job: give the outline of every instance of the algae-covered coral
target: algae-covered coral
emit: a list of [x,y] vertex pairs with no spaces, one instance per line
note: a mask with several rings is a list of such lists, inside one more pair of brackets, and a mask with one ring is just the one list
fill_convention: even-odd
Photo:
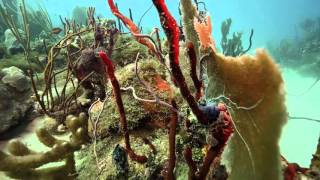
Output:
[[[317,177],[319,173],[318,158],[318,150],[314,155],[311,168],[299,168],[288,162],[282,173],[280,164],[284,161],[279,152],[278,141],[287,118],[283,80],[278,66],[265,50],[259,49],[254,57],[246,54],[251,47],[252,30],[248,50],[243,49],[240,34],[235,34],[231,40],[227,38],[232,20],[225,21],[222,25],[222,54],[216,47],[216,40],[212,35],[212,20],[206,9],[200,10],[198,5],[206,3],[198,1],[181,0],[181,28],[163,0],[152,0],[152,5],[157,11],[164,36],[159,28],[154,28],[150,34],[144,34],[140,24],[136,24],[130,8],[130,18],[125,15],[113,0],[106,0],[111,12],[114,16],[106,19],[96,15],[94,7],[84,8],[78,6],[74,9],[72,19],[60,17],[61,27],[52,28],[50,17],[45,9],[31,10],[23,2],[20,7],[22,24],[18,26],[4,5],[0,10],[13,40],[19,50],[6,53],[2,56],[7,59],[0,62],[0,67],[17,66],[28,76],[28,93],[32,88],[33,94],[27,99],[33,103],[29,111],[31,115],[24,114],[23,118],[35,119],[43,122],[44,126],[35,132],[40,142],[50,149],[43,152],[33,149],[18,139],[9,141],[6,151],[0,151],[0,169],[9,177],[17,179],[196,179],[269,179],[294,178],[300,173],[309,177]],[[30,27],[30,21],[37,13],[41,14],[36,31]],[[60,135],[69,136],[69,140],[58,140]],[[44,32],[36,38],[39,29]],[[11,78],[14,83],[20,79]],[[42,46],[33,41],[42,42]]]

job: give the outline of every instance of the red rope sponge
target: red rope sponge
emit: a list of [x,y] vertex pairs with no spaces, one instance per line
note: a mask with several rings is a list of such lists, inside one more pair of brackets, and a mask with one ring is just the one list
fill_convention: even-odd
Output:
[[198,78],[197,71],[197,62],[196,51],[192,42],[188,42],[187,45],[187,51],[190,61],[190,75],[192,79],[194,85],[196,89],[196,100],[199,100],[203,95],[202,91],[203,87],[203,82]]
[[194,97],[192,95],[188,87],[182,72],[179,65],[179,39],[180,33],[179,28],[175,20],[171,14],[170,13],[164,1],[165,0],[153,0],[153,3],[157,9],[158,13],[160,17],[161,24],[163,28],[168,39],[169,45],[169,52],[170,66],[172,73],[173,78],[176,83],[178,86],[183,97],[187,102],[193,113],[197,118],[199,122],[203,124],[207,124],[209,123],[208,119],[205,115],[199,108],[198,104]]
[[160,19],[162,26],[165,31],[166,36],[167,36],[170,43],[170,52],[169,54],[170,60],[174,60],[172,61],[177,65],[179,65],[179,45],[180,31],[176,21],[170,13],[164,1],[165,0],[153,0],[153,2],[159,13]]
[[128,154],[131,159],[140,163],[144,163],[147,161],[147,157],[138,155],[134,152],[130,145],[130,141],[129,132],[127,126],[127,122],[124,108],[120,90],[120,86],[118,81],[116,78],[113,64],[111,60],[106,54],[105,52],[101,51],[100,50],[99,55],[100,57],[103,61],[106,66],[106,69],[111,82],[113,87],[113,91],[116,101],[118,109],[120,116],[120,120],[121,128],[123,132],[125,140],[125,148]]
[[108,0],[108,3],[111,10],[113,14],[121,20],[130,31],[134,37],[135,37],[138,42],[146,46],[153,52],[151,53],[157,54],[155,55],[159,56],[159,54],[156,50],[154,46],[150,41],[138,36],[141,34],[139,27],[135,25],[133,21],[122,14],[115,5],[113,1],[114,0]]

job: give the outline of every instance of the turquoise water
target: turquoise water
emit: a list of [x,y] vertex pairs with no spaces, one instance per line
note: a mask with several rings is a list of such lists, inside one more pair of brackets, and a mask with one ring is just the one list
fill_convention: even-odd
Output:
[[[270,0],[266,1],[260,0],[205,0],[206,6],[212,17],[213,27],[213,37],[218,43],[221,38],[220,25],[222,21],[230,17],[233,21],[231,30],[240,31],[244,33],[244,38],[248,37],[251,27],[255,31],[253,39],[253,49],[260,47],[266,47],[268,42],[277,42],[284,38],[295,38],[300,32],[298,23],[306,18],[311,18],[320,16],[320,1],[316,0]],[[311,155],[315,150],[316,145],[320,132],[320,123],[294,119],[288,121],[283,130],[283,134],[281,138],[280,145],[282,154],[290,161],[299,163],[303,166],[309,166]],[[314,82],[315,77],[304,77],[294,71],[283,68],[283,73],[286,84],[287,93],[287,105],[290,116],[299,116],[320,119],[320,94],[320,83],[303,96],[296,96],[294,95],[302,92]],[[58,15],[70,17],[74,6],[94,6],[99,16],[112,17],[105,0],[70,0],[66,1],[56,0],[42,0],[38,3],[46,7],[53,20],[54,24],[59,25]],[[137,22],[145,11],[153,4],[148,0],[117,0],[116,2],[120,10],[128,15],[128,9],[131,8],[134,20]],[[160,27],[159,20],[154,6],[141,21],[143,28]],[[179,0],[167,0],[169,8],[175,17],[179,17],[178,10]],[[30,4],[38,2],[27,0]],[[244,41],[244,45],[247,46],[247,41]]]
[[[298,25],[307,18],[315,19],[320,17],[320,0],[210,0],[204,0],[213,24],[213,37],[219,49],[221,37],[220,26],[223,21],[228,18],[232,18],[231,32],[236,31],[243,32],[243,43],[244,47],[248,47],[248,38],[250,30],[254,28],[253,44],[249,53],[254,54],[256,48],[269,48],[269,45],[278,46],[282,39],[303,39],[304,33]],[[287,67],[287,64],[280,64],[285,83],[286,93],[286,103],[290,117],[300,117],[316,119],[320,119],[320,83],[318,83],[311,89],[308,92],[304,93],[315,81],[320,76],[320,72],[315,71],[309,74],[301,73],[299,67],[295,66]],[[309,167],[313,152],[314,154],[320,133],[320,123],[300,118],[302,119],[289,119],[287,124],[284,126],[279,146],[282,154],[288,161],[297,163],[304,167]],[[96,8],[96,14],[100,17],[113,17],[107,4],[106,0],[25,0],[27,5],[36,9],[40,6],[46,8],[52,20],[54,27],[62,27],[59,16],[71,18],[73,9],[77,6],[82,7],[86,7],[91,6]],[[115,0],[121,12],[127,15],[129,14],[128,8],[132,9],[134,22],[138,22],[140,18],[146,11],[150,7],[152,7],[140,22],[145,32],[154,27],[160,27],[158,15],[150,0]],[[166,0],[170,10],[177,19],[179,19],[178,7],[179,5],[179,0]],[[312,56],[308,56],[308,63],[313,62],[320,61],[320,45],[319,51],[313,52]],[[279,63],[278,54],[272,54]],[[294,58],[299,61],[304,58]],[[285,60],[291,60],[288,58],[284,57]],[[199,9],[204,9],[201,5]],[[302,62],[299,66],[303,66]]]
[[[254,42],[253,47],[264,47],[268,41],[278,40],[287,37],[296,37],[298,29],[297,23],[309,17],[316,17],[320,15],[319,6],[320,8],[320,1],[316,0],[270,0],[266,1],[262,0],[204,0],[208,10],[212,16],[213,26],[213,37],[218,40],[221,39],[220,26],[221,22],[230,17],[234,20],[232,28],[238,31],[242,31],[248,34],[252,27],[255,31]],[[76,6],[92,6],[96,8],[97,14],[102,16],[111,17],[111,13],[108,8],[106,0],[31,0],[26,1],[36,7],[36,4],[42,4],[47,8],[55,23],[59,24],[59,15],[64,16],[71,16],[73,8]],[[117,0],[116,2],[120,10],[121,11],[128,15],[129,14],[128,9],[131,8],[133,12],[134,21],[138,21],[142,15],[152,4],[152,2],[148,0]],[[143,19],[141,26],[150,28],[155,26],[159,27],[160,26],[158,18],[155,8],[152,8],[149,12]],[[175,17],[179,17],[178,10],[179,0],[167,0],[168,7]]]
[[[301,119],[290,119],[285,126],[283,130],[282,136],[280,142],[280,146],[281,152],[288,160],[292,162],[296,162],[305,167],[308,167],[310,164],[311,155],[314,153],[317,145],[317,141],[320,134],[320,123],[310,121],[306,121]],[[293,70],[283,69],[283,74],[286,86],[287,95],[286,98],[286,103],[290,116],[303,117],[307,117],[317,119],[319,119],[320,115],[319,106],[320,108],[320,98],[319,94],[320,90],[320,84],[315,85],[309,92],[302,95],[300,95],[304,92],[314,83],[315,79],[303,77]]]

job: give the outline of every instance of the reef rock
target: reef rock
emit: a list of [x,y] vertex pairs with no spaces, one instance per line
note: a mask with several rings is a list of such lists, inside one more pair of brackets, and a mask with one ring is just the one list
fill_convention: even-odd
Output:
[[[10,29],[7,29],[5,32],[5,45],[7,49],[7,52],[12,55],[17,54],[23,52],[23,48],[21,44],[19,43],[14,35]],[[21,31],[19,32],[23,34],[23,31],[22,30],[18,30]]]
[[28,111],[32,106],[32,102],[30,98],[32,92],[30,84],[30,79],[22,73],[23,71],[16,67],[12,66],[12,67],[2,69],[0,72],[0,134],[4,132],[13,126],[17,125],[25,116]]

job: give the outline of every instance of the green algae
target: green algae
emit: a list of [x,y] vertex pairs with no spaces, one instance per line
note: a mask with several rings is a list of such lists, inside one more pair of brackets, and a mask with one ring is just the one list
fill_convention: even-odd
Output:
[[119,35],[114,46],[113,52],[111,57],[114,61],[114,64],[121,66],[128,65],[126,64],[133,63],[135,60],[138,52],[139,54],[140,52],[140,56],[146,58],[148,53],[148,52],[147,48],[136,41],[133,37],[125,35],[121,35],[120,37]]
[[[27,72],[27,70],[31,68],[33,71],[40,72],[43,70],[43,65],[40,64],[36,59],[37,58],[31,58],[30,61],[30,65],[27,63],[25,58],[24,54],[15,54],[17,55],[8,56],[3,59],[0,60],[0,69],[1,69],[13,66],[17,67],[25,72]],[[32,56],[30,57],[34,57],[36,56]]]

